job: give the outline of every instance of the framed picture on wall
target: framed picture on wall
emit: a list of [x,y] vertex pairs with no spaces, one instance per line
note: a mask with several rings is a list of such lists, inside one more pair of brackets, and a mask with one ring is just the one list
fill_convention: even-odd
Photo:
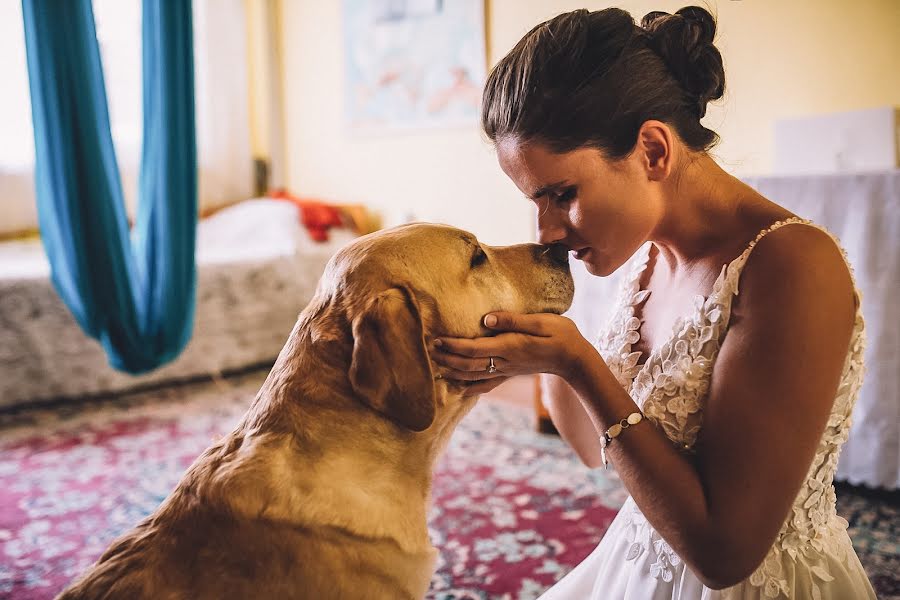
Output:
[[347,128],[352,133],[386,133],[455,126],[475,126],[478,122],[481,91],[486,71],[484,0],[343,0],[344,64],[344,111]]

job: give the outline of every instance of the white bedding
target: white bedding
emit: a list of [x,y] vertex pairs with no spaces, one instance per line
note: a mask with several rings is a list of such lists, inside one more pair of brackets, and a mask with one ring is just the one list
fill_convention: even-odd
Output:
[[278,354],[300,311],[310,300],[326,262],[336,250],[355,236],[349,230],[331,230],[328,243],[313,242],[300,223],[296,207],[286,202],[256,198],[225,209],[199,223],[197,245],[198,282],[196,315],[193,337],[177,360],[151,373],[135,377],[111,369],[100,344],[84,335],[49,282],[49,265],[39,240],[0,243],[0,407],[46,400],[114,392],[169,380],[215,374],[273,360]]

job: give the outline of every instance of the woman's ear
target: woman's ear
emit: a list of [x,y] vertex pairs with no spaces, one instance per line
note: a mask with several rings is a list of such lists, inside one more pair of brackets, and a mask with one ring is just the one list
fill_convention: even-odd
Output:
[[675,158],[676,138],[671,128],[665,123],[655,120],[648,120],[643,123],[638,132],[637,141],[635,150],[639,155],[640,160],[649,181],[662,181],[669,177],[674,167]]

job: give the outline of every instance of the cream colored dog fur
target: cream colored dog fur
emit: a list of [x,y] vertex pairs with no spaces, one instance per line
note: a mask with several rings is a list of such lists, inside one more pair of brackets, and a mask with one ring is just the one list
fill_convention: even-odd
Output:
[[438,335],[470,337],[486,334],[480,318],[489,311],[564,312],[572,301],[573,283],[564,254],[532,244],[503,247],[483,247],[471,234],[446,226],[415,224],[365,236],[344,248],[329,262],[314,298],[301,315],[272,370],[238,428],[201,454],[158,510],[112,544],[96,565],[59,597],[66,599],[338,599],[419,599],[427,592],[436,557],[425,524],[433,464],[456,425],[477,399],[465,395],[465,387],[436,377],[426,343]]

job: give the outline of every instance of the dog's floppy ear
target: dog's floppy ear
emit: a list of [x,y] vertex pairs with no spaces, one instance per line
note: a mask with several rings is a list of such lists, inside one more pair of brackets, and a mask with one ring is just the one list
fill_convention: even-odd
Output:
[[382,292],[370,301],[361,314],[355,316],[352,323],[354,344],[349,375],[350,382],[357,395],[373,408],[382,413],[396,423],[412,431],[422,431],[430,427],[435,415],[435,404],[433,374],[427,353],[422,318],[414,297],[406,287],[395,287]]

